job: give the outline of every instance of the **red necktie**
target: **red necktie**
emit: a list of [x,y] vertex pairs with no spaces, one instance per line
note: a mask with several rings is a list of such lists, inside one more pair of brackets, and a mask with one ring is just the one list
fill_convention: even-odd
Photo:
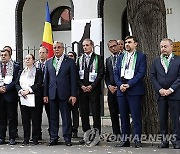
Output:
[[6,75],[6,64],[4,64],[2,68],[2,77],[5,77]]

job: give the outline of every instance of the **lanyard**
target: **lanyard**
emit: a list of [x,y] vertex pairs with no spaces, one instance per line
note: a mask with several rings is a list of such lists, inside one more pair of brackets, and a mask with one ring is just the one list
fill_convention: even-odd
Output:
[[135,68],[135,66],[137,58],[137,52],[134,52],[130,57],[127,65],[125,65],[125,59],[129,58],[128,57],[127,53],[125,53],[125,54],[122,61],[122,68],[129,69],[129,67],[132,56],[134,56],[132,67],[131,69],[134,70]]

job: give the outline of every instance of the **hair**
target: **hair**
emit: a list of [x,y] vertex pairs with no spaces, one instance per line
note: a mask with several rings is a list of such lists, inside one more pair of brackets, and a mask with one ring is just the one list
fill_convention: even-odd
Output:
[[163,41],[167,41],[171,44],[169,45],[173,45],[173,41],[171,39],[167,38],[163,38],[161,41],[161,42]]
[[125,43],[124,42],[123,40],[117,40],[117,43],[121,42]]
[[44,46],[41,44],[40,47],[40,49],[43,48],[47,51],[45,52],[48,53],[48,48]]
[[0,53],[5,52],[7,51],[10,57],[11,57],[12,54],[10,53],[12,52],[7,49],[4,49],[0,51],[2,52]]
[[[5,46],[4,45],[3,50],[5,49],[9,51],[10,55],[12,55],[12,48],[9,46]],[[7,48],[11,49],[9,50],[5,48]]]
[[35,56],[32,54],[28,54],[25,56],[30,55],[31,56],[33,60],[35,60]]
[[68,54],[70,53],[73,54],[73,55],[76,61],[77,56],[76,52],[72,51],[69,51]]
[[53,45],[59,43],[61,44],[64,49],[64,43],[59,41],[54,41]]
[[138,43],[138,41],[136,37],[134,36],[128,36],[124,39],[126,40],[129,39],[133,39],[134,41],[134,42]]
[[116,42],[117,46],[118,44],[117,40],[109,40],[107,44],[108,48],[110,46],[108,45],[112,42]]
[[89,41],[92,46],[94,47],[94,43],[91,39],[87,38],[83,40],[83,42],[88,41]]

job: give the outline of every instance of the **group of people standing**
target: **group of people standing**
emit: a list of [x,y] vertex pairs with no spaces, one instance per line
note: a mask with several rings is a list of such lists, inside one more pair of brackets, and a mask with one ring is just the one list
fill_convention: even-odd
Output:
[[[142,96],[145,95],[145,87],[143,83],[143,79],[146,74],[147,65],[146,59],[146,55],[137,50],[138,42],[134,36],[128,36],[124,40],[111,40],[107,43],[108,48],[112,55],[106,59],[105,70],[104,67],[104,62],[102,57],[94,52],[94,42],[90,39],[85,39],[82,44],[84,52],[77,60],[75,52],[69,52],[66,56],[64,52],[64,43],[55,41],[53,45],[54,57],[47,59],[48,51],[47,47],[41,46],[39,50],[39,60],[35,62],[35,57],[31,54],[26,55],[25,60],[25,68],[21,71],[19,63],[11,60],[12,50],[10,47],[6,47],[1,51],[0,72],[0,144],[4,144],[6,135],[7,123],[9,124],[9,144],[12,145],[16,144],[15,140],[17,136],[17,112],[18,100],[20,105],[24,135],[23,145],[29,144],[31,133],[31,120],[32,122],[32,143],[37,146],[38,140],[42,139],[42,132],[41,128],[43,107],[45,105],[47,115],[49,124],[49,131],[50,139],[49,146],[57,145],[59,137],[59,110],[62,118],[62,131],[66,147],[72,145],[71,138],[77,136],[79,121],[79,108],[82,124],[82,130],[85,132],[91,129],[89,117],[91,111],[93,119],[93,128],[97,129],[99,134],[101,134],[101,111],[100,96],[102,93],[102,82],[105,75],[105,81],[108,91],[108,102],[112,124],[113,134],[123,136],[121,142],[114,147],[130,147],[130,142],[128,137],[130,134],[130,119],[129,115],[131,114],[133,126],[133,133],[138,137],[134,140],[136,149],[141,147],[142,122],[141,109]],[[173,143],[174,148],[180,148],[180,98],[178,94],[180,94],[180,58],[172,53],[173,45],[171,39],[163,39],[160,44],[161,50],[161,55],[153,62],[150,76],[157,95],[157,100],[160,118],[160,133],[164,135],[168,134],[167,122],[168,116],[168,109],[169,107],[173,123],[173,134],[177,135]],[[169,141],[162,138],[162,142],[159,148],[169,148]],[[78,142],[83,145],[86,141],[82,139]],[[119,125],[121,119],[121,126]]]

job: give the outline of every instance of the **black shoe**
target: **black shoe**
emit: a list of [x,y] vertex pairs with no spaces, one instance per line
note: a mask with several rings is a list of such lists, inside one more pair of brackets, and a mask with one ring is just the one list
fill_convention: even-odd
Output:
[[79,140],[80,145],[81,144],[85,144],[85,140],[84,139],[80,139],[82,140]]
[[38,145],[39,144],[38,140],[33,140],[32,144],[34,145]]
[[0,145],[5,144],[5,139],[0,139]]
[[49,141],[48,146],[51,146],[59,144],[58,143],[58,139],[53,139],[55,140],[50,140],[50,143]]
[[169,142],[161,142],[161,144],[157,147],[160,148],[169,148]]
[[130,142],[128,141],[121,141],[123,142],[120,142],[120,144],[113,145],[116,147],[130,147]]
[[28,145],[29,143],[29,141],[24,140],[21,145],[24,146]]
[[11,139],[13,138],[9,139],[9,144],[11,145],[15,145],[16,144],[15,139]]
[[175,144],[173,144],[174,149],[180,149],[180,142],[179,142]]
[[72,142],[70,141],[66,141],[65,144],[67,146],[72,146]]
[[135,144],[135,148],[140,148],[141,146],[142,148],[141,143],[140,141],[136,141]]
[[77,132],[73,132],[72,134],[72,138],[78,138],[78,133]]

